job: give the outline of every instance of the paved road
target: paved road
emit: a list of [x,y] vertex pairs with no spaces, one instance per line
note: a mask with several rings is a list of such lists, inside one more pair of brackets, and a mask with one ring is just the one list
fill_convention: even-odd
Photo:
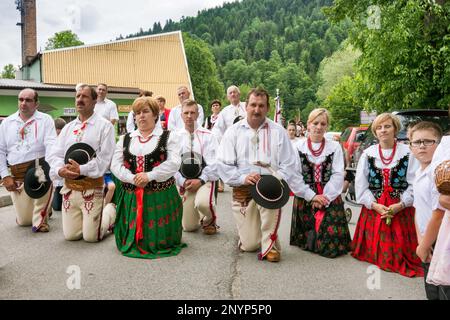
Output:
[[[423,278],[412,279],[375,269],[368,264],[357,260],[348,255],[334,259],[324,258],[289,245],[289,238],[292,198],[284,209],[279,233],[282,246],[282,261],[278,263],[257,260],[256,253],[242,253],[237,250],[237,234],[229,207],[230,189],[220,195],[218,210],[220,234],[208,237],[200,233],[184,233],[183,240],[189,245],[178,256],[156,260],[133,259],[121,256],[115,247],[114,238],[110,236],[100,243],[90,244],[82,241],[68,242],[63,239],[60,213],[56,212],[50,221],[51,232],[47,234],[32,234],[30,228],[16,227],[14,211],[11,206],[0,208],[0,299],[196,299],[249,299],[253,300],[304,299],[424,299]],[[72,288],[78,282],[72,281],[79,267],[81,276],[80,289],[68,289],[67,282]],[[358,215],[355,210],[350,226],[352,235]]]

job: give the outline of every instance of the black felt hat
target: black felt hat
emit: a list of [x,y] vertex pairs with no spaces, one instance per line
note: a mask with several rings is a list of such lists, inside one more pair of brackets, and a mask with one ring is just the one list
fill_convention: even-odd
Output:
[[201,174],[203,169],[206,165],[201,155],[195,152],[186,152],[181,155],[182,162],[179,171],[184,178],[189,179],[194,179],[198,178]]
[[[65,164],[69,163],[69,159],[76,161],[79,165],[83,165],[87,163],[93,158],[95,157],[95,151],[89,144],[83,143],[79,142],[81,143],[76,143],[71,146],[67,151],[65,155]],[[80,175],[76,180],[84,178],[85,177]]]
[[240,115],[234,118],[236,119],[233,120],[233,124],[234,124],[243,119],[244,119],[244,117]]
[[[38,199],[42,197],[46,194],[49,189],[51,185],[51,181],[49,176],[50,166],[45,160],[39,160],[39,165],[43,170],[42,174],[44,175],[39,178],[39,171],[36,170],[36,166],[34,161],[28,168],[24,178],[24,189],[26,193],[29,197],[34,199]],[[40,178],[46,181],[40,181],[39,182]]]
[[252,185],[250,189],[252,197],[257,204],[265,208],[270,209],[277,209],[281,208],[288,202],[290,194],[290,190],[288,185],[286,181],[277,179],[274,175],[262,175],[260,180],[254,185]]

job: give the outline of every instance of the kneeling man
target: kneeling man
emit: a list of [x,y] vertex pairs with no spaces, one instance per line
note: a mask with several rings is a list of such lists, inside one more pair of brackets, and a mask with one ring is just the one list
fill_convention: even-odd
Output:
[[76,106],[78,113],[78,117],[64,127],[58,137],[56,145],[52,152],[49,160],[51,166],[50,175],[52,179],[64,178],[64,185],[61,191],[63,198],[62,218],[64,235],[67,240],[78,240],[82,238],[88,242],[96,242],[101,240],[115,222],[115,206],[110,203],[103,207],[104,196],[103,177],[107,169],[109,169],[115,147],[115,140],[113,124],[94,112],[97,95],[96,91],[87,85],[78,85],[76,93]]
[[195,231],[202,226],[204,234],[211,235],[217,233],[216,216],[216,212],[215,191],[218,178],[215,167],[215,148],[217,145],[215,138],[210,131],[198,125],[197,121],[199,114],[197,103],[194,100],[188,99],[183,101],[181,109],[181,115],[185,128],[176,132],[182,138],[181,142],[182,164],[179,172],[177,172],[175,177],[180,190],[180,193],[183,198],[183,214],[182,225],[184,231]]

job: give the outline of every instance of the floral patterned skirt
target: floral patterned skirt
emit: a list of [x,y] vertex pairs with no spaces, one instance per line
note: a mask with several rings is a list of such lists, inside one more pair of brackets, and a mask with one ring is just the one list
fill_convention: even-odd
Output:
[[308,202],[302,198],[294,197],[290,239],[290,244],[298,246],[303,249],[317,253],[322,256],[332,258],[345,254],[350,251],[350,245],[351,239],[345,214],[342,198],[339,195],[335,200],[331,202],[328,208],[326,208],[324,217],[317,232],[315,230],[315,219],[314,215],[317,210],[312,208],[312,202]]
[[425,274],[420,260],[416,254],[417,240],[414,221],[414,208],[408,207],[396,214],[392,220],[391,224],[388,226],[378,213],[363,206],[356,228],[352,245],[352,256],[359,260],[368,262],[376,265],[383,270],[395,272],[407,277],[422,276]]
[[115,200],[117,207],[117,216],[114,231],[117,247],[122,254],[129,257],[152,259],[177,255],[186,244],[181,242],[182,234],[182,202],[175,185],[163,191],[144,193],[143,206],[143,239],[136,241],[136,235],[137,205],[135,193],[131,191],[125,191],[116,180],[116,187]]

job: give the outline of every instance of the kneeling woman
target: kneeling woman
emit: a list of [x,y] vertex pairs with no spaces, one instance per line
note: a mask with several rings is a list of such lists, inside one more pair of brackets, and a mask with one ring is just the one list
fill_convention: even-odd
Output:
[[308,138],[297,144],[297,151],[300,157],[300,166],[303,177],[309,188],[304,199],[295,196],[294,200],[290,239],[290,244],[299,246],[303,249],[311,251],[330,258],[345,254],[349,251],[351,239],[347,223],[341,194],[344,182],[344,159],[342,149],[338,142],[325,140],[324,135],[329,124],[329,116],[326,109],[320,108],[312,111],[309,116],[307,124]]
[[391,113],[384,113],[377,116],[372,124],[371,130],[380,143],[368,147],[361,156],[358,162],[355,181],[356,201],[363,205],[357,224],[352,244],[352,256],[359,260],[368,262],[377,265],[380,269],[399,273],[407,277],[423,276],[424,272],[420,260],[416,254],[417,238],[415,229],[412,185],[419,162],[410,154],[410,150],[407,145],[397,142],[396,136],[401,128],[400,119]]
[[149,97],[136,98],[132,106],[136,119],[138,129],[121,137],[118,141],[111,165],[111,171],[121,182],[116,191],[115,201],[117,206],[117,216],[114,230],[117,247],[125,256],[150,259],[177,255],[186,244],[181,243],[182,231],[182,202],[175,185],[174,175],[179,169],[181,162],[178,140],[170,131],[163,131],[160,126],[155,126],[158,120],[159,110],[156,100]]

